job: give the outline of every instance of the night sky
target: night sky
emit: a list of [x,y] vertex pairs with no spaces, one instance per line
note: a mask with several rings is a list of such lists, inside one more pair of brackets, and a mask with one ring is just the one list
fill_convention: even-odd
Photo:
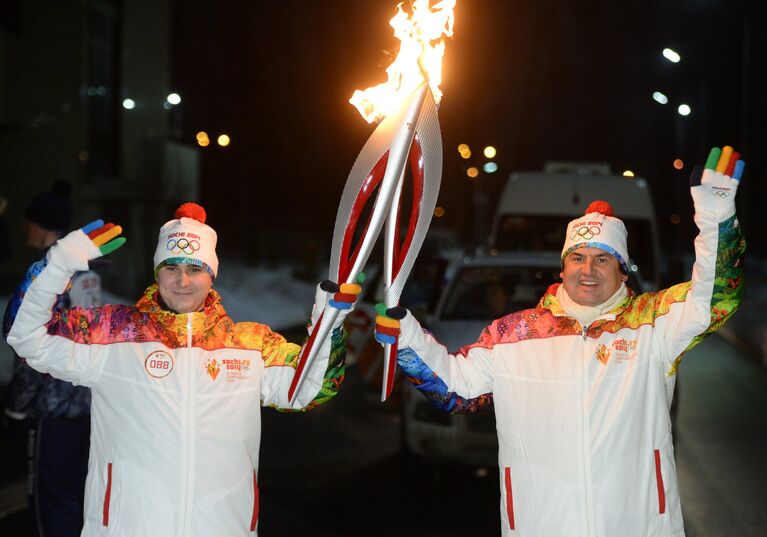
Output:
[[[667,250],[690,236],[691,203],[686,188],[691,165],[703,161],[710,146],[730,144],[743,151],[748,164],[739,204],[747,235],[767,189],[755,179],[765,173],[765,37],[766,9],[756,2],[711,0],[621,1],[567,1],[457,0],[454,37],[447,42],[442,85],[444,96],[439,112],[444,146],[444,171],[439,203],[447,214],[436,223],[469,238],[471,218],[470,190],[456,146],[467,142],[477,154],[486,143],[498,147],[498,173],[479,177],[492,200],[511,171],[540,169],[546,160],[607,161],[616,173],[628,168],[649,179]],[[348,100],[354,90],[381,83],[397,43],[388,24],[397,3],[392,0],[285,0],[272,2],[187,0],[172,2],[172,82],[183,98],[182,138],[193,141],[196,130],[230,133],[232,146],[202,150],[202,198],[209,210],[211,222],[224,232],[244,227],[253,230],[236,245],[221,243],[225,251],[263,252],[263,235],[279,228],[313,235],[330,244],[337,203],[352,164],[374,127],[365,122]],[[682,62],[673,65],[660,55],[665,46],[681,53]],[[655,89],[669,95],[670,105],[661,106],[650,98]],[[684,119],[675,110],[683,101],[691,106],[694,112]],[[678,156],[688,165],[677,172],[671,164]],[[673,213],[681,215],[682,226],[667,224]]]

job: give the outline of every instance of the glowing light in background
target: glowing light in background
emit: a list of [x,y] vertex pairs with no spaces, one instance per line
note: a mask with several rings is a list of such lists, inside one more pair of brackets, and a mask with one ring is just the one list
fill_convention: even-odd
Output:
[[443,217],[445,213],[445,209],[443,207],[439,206],[437,206],[436,208],[435,206],[434,215],[435,217],[439,218]]
[[682,170],[684,167],[684,163],[682,159],[676,158],[673,163],[673,167],[678,170]]
[[218,136],[217,141],[218,145],[222,147],[226,147],[230,144],[231,140],[229,136],[225,134],[222,134]]
[[629,170],[626,170],[621,174],[625,177],[634,177],[635,175],[633,171]]
[[665,58],[673,63],[677,63],[681,60],[681,56],[675,51],[669,48],[664,48],[662,52],[662,53]]
[[127,110],[131,110],[135,108],[136,104],[135,101],[129,98],[127,98],[123,100],[122,104],[123,108]]
[[176,93],[171,93],[166,97],[166,101],[170,104],[173,105],[177,105],[181,103],[181,97]]
[[458,151],[462,158],[467,159],[471,158],[471,151],[468,145],[466,144],[460,144],[458,147]]
[[683,116],[687,116],[691,113],[691,109],[689,105],[685,104],[681,104],[678,108],[678,113]]
[[668,103],[668,98],[665,94],[661,93],[663,92],[655,91],[652,96],[655,101],[659,103],[664,105]]
[[466,175],[470,178],[476,178],[479,174],[479,169],[475,167],[471,167],[466,170]]
[[496,151],[495,147],[491,146],[486,146],[483,151],[484,156],[487,158],[491,159],[495,157],[496,155]]
[[207,147],[210,143],[210,141],[208,135],[205,131],[201,131],[196,134],[196,139],[198,144],[202,147]]
[[483,171],[486,173],[493,173],[497,171],[498,167],[496,163],[491,161],[492,162],[488,162],[483,165]]

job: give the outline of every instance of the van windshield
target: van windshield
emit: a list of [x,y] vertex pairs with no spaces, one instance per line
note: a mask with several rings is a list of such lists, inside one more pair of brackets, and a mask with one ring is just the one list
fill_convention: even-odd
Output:
[[481,320],[489,322],[511,312],[534,307],[544,294],[549,285],[556,282],[559,277],[560,267],[522,266],[467,267],[456,275],[442,310],[441,318],[447,320]]
[[[574,218],[573,216],[539,215],[503,215],[500,220],[493,247],[500,251],[561,251],[564,241],[564,234],[568,223]],[[628,232],[628,250],[632,260],[636,263],[643,278],[649,281],[654,281],[658,276],[655,269],[656,263],[652,241],[652,229],[649,221],[645,220],[628,218],[623,220]]]

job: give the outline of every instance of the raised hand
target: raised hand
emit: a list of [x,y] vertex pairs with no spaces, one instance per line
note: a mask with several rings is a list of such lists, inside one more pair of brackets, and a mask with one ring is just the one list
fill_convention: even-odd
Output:
[[92,241],[94,246],[98,247],[101,255],[106,255],[113,252],[123,245],[127,240],[123,237],[118,237],[122,232],[122,228],[112,223],[104,224],[103,220],[97,220],[88,224],[81,229]]
[[96,220],[77,230],[71,232],[57,242],[49,253],[49,258],[58,260],[64,268],[72,272],[88,269],[90,261],[111,253],[123,245],[127,239],[118,236],[122,233],[122,228],[112,223],[104,224],[103,220]]
[[740,154],[728,146],[721,148],[713,147],[710,152],[704,169],[697,165],[690,176],[691,190],[696,209],[700,209],[719,214],[727,213],[728,216],[734,212],[734,203],[736,192],[743,174],[745,162],[740,159]]

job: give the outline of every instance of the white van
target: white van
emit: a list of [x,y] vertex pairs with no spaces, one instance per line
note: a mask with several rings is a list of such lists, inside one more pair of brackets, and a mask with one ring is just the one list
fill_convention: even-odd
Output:
[[640,177],[625,177],[612,174],[608,165],[565,162],[546,163],[543,172],[516,172],[511,174],[498,203],[488,244],[493,251],[540,251],[544,250],[561,251],[565,229],[570,220],[583,214],[589,203],[595,200],[604,200],[612,205],[616,216],[622,219],[628,229],[628,248],[632,266],[642,287],[635,291],[642,292],[658,289],[661,281],[661,264],[658,228],[653,203],[647,181]]

